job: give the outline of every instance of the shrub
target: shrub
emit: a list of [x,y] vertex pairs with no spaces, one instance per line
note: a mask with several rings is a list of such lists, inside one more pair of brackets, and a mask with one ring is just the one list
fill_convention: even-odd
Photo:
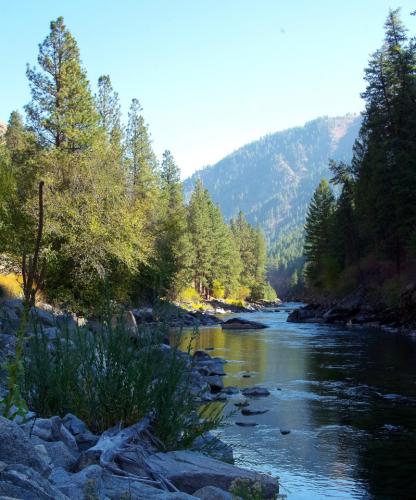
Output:
[[192,287],[189,287],[180,292],[178,296],[178,300],[185,303],[190,304],[199,304],[201,300],[201,298],[198,292]]
[[212,296],[217,299],[223,299],[225,294],[225,290],[224,286],[221,282],[220,280],[216,279],[213,281],[212,288]]
[[51,342],[41,328],[35,328],[35,334],[28,344],[25,359],[25,397],[30,407],[45,417],[56,414],[63,415],[69,412],[74,413],[96,431],[102,431],[120,422],[124,425],[131,425],[147,415],[152,415],[155,432],[167,450],[185,446],[200,434],[217,426],[220,416],[216,415],[201,420],[199,409],[199,395],[192,391],[189,358],[175,348],[162,347],[162,339],[167,331],[163,328],[144,329],[134,338],[120,319],[112,326],[111,321],[103,322],[100,334],[94,334],[82,327],[72,331],[66,330]]
[[229,491],[235,496],[244,500],[264,500],[266,497],[266,492],[265,488],[260,481],[251,481],[247,479],[241,478],[236,478],[231,484]]
[[22,298],[23,293],[22,292],[22,277],[13,273],[5,275],[0,275],[0,296],[3,297],[12,299],[13,298]]

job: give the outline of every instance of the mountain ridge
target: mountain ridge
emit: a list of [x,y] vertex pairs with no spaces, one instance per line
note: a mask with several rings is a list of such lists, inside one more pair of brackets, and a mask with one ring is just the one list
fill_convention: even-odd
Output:
[[361,120],[360,115],[348,114],[344,116],[332,117],[321,117],[308,121],[303,125],[268,134],[237,149],[216,163],[202,168],[184,181],[184,191],[188,197],[197,179],[201,179],[215,202],[219,204],[226,220],[233,217],[242,209],[250,223],[261,225],[269,242],[274,242],[287,230],[298,226],[302,223],[314,188],[321,178],[329,175],[328,162],[330,158],[340,161],[350,161],[352,154],[352,146],[357,136]]

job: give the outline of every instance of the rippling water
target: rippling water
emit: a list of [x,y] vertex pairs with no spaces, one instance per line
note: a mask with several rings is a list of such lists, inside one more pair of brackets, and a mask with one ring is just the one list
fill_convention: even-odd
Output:
[[[297,305],[287,303],[280,312],[243,314],[237,316],[264,322],[271,327],[265,330],[224,331],[220,328],[203,328],[194,348],[210,349],[209,354],[227,358],[225,384],[242,387],[260,384],[272,391],[269,397],[253,399],[249,408],[270,410],[262,415],[245,417],[238,413],[230,417],[226,425],[220,432],[222,439],[233,446],[237,464],[280,476],[281,492],[287,494],[289,500],[340,499],[416,499],[416,338],[373,330],[353,329],[324,325],[286,323],[287,310]],[[258,427],[238,427],[234,421],[255,421]],[[227,410],[235,409],[233,403],[241,399],[241,395],[235,395],[227,406]],[[280,429],[291,430],[289,435],[281,435]],[[251,378],[241,377],[248,372]]]

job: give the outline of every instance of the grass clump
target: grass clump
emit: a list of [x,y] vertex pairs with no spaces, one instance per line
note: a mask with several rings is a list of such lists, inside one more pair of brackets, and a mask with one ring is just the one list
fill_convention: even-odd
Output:
[[192,377],[189,358],[175,348],[161,345],[167,330],[161,327],[142,330],[134,337],[121,318],[115,323],[110,320],[102,323],[100,333],[95,334],[85,328],[78,328],[71,331],[67,329],[51,341],[41,328],[36,328],[35,334],[28,344],[25,356],[25,375],[24,394],[29,406],[42,416],[63,415],[69,412],[74,413],[95,431],[100,432],[121,422],[123,426],[131,425],[147,415],[151,415],[155,432],[165,449],[174,449],[188,446],[196,437],[217,426],[221,419],[218,411],[213,415],[206,412],[201,415],[198,395],[192,388]]

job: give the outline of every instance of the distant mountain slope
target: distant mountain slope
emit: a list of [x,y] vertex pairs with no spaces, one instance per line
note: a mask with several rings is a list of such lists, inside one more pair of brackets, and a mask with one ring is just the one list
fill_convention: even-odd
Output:
[[358,134],[361,118],[355,114],[334,118],[322,117],[309,122],[304,125],[268,135],[242,147],[229,155],[214,165],[203,168],[184,182],[185,192],[188,196],[197,178],[201,179],[215,201],[219,204],[226,219],[233,217],[242,209],[251,223],[259,224],[264,230],[269,242],[274,242],[303,224],[308,204],[315,188],[321,178],[329,176],[328,161],[331,157],[337,160],[350,161],[354,141]]

